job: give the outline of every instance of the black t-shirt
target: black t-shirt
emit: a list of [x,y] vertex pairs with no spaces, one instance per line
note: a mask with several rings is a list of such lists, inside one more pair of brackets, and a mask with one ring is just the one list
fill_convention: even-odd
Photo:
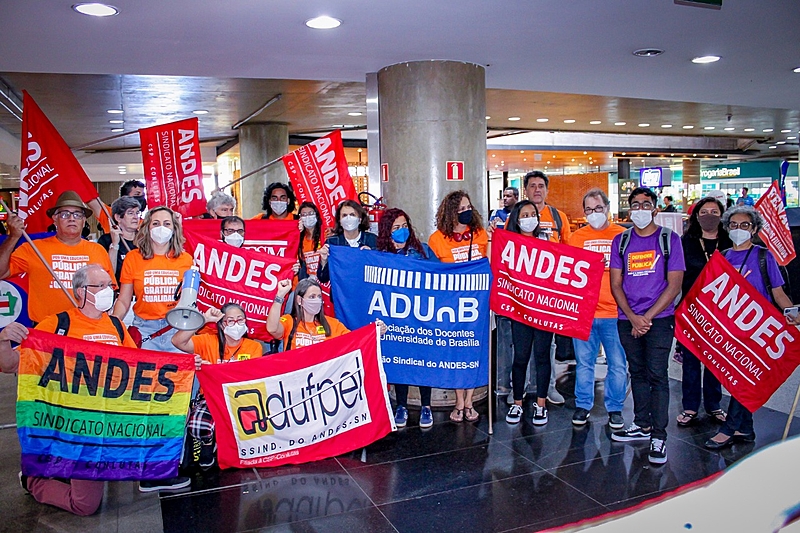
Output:
[[[119,283],[122,267],[125,258],[128,251],[120,241],[117,251],[117,263],[115,273],[117,283]],[[111,235],[106,233],[99,237],[97,242],[105,249],[108,251],[111,244]],[[133,242],[126,239],[124,240],[128,245],[131,250],[137,249]]]

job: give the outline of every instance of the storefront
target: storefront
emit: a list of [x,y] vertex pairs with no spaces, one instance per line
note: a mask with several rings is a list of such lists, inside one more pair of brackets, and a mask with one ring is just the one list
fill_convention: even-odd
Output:
[[[757,200],[766,190],[774,180],[780,179],[780,172],[781,160],[767,161],[743,162],[734,164],[703,166],[701,170],[701,183],[703,195],[714,189],[719,189],[728,194],[735,200],[739,197],[743,187],[748,187],[750,196]],[[787,202],[788,207],[800,207],[798,176],[798,163],[791,163],[789,167],[785,182]]]

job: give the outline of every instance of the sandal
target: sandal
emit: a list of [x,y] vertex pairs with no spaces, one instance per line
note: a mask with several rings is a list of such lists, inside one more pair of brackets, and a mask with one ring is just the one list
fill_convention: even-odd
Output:
[[708,414],[713,418],[715,422],[721,423],[725,423],[727,418],[726,412],[721,409],[716,409],[709,412]]
[[451,412],[449,417],[451,421],[456,422],[463,422],[464,420],[464,409],[453,408],[455,409]]
[[698,415],[696,412],[692,413],[683,411],[677,416],[677,422],[678,426],[683,427],[688,427],[694,423]]
[[480,416],[478,412],[472,407],[466,407],[464,416],[467,421],[470,422],[474,422],[478,420]]

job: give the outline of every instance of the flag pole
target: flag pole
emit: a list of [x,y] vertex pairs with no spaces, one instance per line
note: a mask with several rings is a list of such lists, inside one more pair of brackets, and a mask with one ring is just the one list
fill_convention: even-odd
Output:
[[[114,221],[105,203],[101,199],[97,198],[99,204],[100,204],[101,208],[109,220],[109,224],[112,228],[114,227],[118,227],[118,225],[114,224]],[[131,250],[123,236],[120,236],[120,241],[129,254]]]
[[222,190],[233,185],[238,182],[243,180],[257,173],[262,171],[276,163],[282,160],[283,156],[281,156],[250,172],[232,181],[225,185],[221,186],[218,190]]
[[798,403],[800,399],[800,387],[799,385],[790,411],[788,417],[784,431],[781,441],[786,441],[790,428]]
[[493,434],[493,409],[495,402],[494,389],[492,377],[492,360],[494,354],[492,348],[491,336],[492,328],[492,318],[494,317],[494,313],[490,313],[489,328],[489,344],[488,373],[488,400],[489,398],[488,413],[489,420],[488,423],[488,431],[489,435]]
[[[78,305],[72,294],[68,290],[57,276],[42,254],[35,245],[25,230],[23,228],[23,236],[25,239],[31,246],[33,250],[56,282],[68,298],[74,307],[78,307]],[[11,213],[11,210],[2,198],[0,198],[0,203],[7,212]]]

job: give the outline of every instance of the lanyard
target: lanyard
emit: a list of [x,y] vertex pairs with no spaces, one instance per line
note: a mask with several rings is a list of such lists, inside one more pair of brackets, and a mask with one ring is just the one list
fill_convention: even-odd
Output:
[[741,274],[744,267],[750,254],[755,247],[754,245],[751,245],[748,251],[743,260],[742,264],[739,269],[739,273]]
[[[701,248],[705,256],[707,263],[710,259],[710,257],[708,254],[706,250],[704,239],[702,237],[699,239],[701,246]],[[719,243],[719,238],[713,240],[715,240],[714,250],[718,249]]]

